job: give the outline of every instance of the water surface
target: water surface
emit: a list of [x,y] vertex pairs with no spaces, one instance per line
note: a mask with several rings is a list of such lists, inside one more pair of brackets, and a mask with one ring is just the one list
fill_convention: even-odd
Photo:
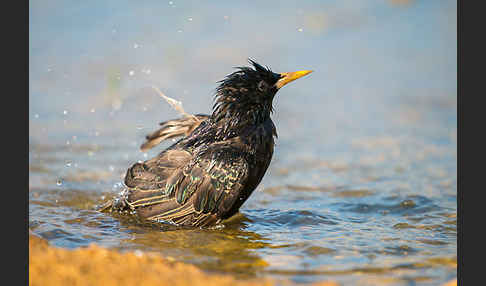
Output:
[[[209,3],[169,1],[151,1],[142,4],[131,1],[30,1],[29,35],[29,228],[58,247],[75,248],[95,243],[109,248],[157,252],[171,259],[194,264],[207,271],[231,274],[241,278],[269,277],[303,284],[328,279],[347,285],[437,285],[455,277],[457,268],[457,200],[456,3],[452,1],[400,1],[252,2],[248,5],[218,1]],[[311,69],[314,73],[283,88],[276,97],[273,118],[279,134],[273,160],[261,184],[235,217],[216,230],[179,229],[143,224],[135,219],[99,213],[94,210],[95,206],[120,192],[125,171],[134,162],[151,158],[172,142],[167,142],[147,153],[138,150],[144,136],[156,128],[159,122],[179,115],[150,88],[155,85],[167,95],[182,101],[187,112],[208,114],[212,105],[212,95],[217,82],[236,66],[245,65],[249,56],[278,72]]]

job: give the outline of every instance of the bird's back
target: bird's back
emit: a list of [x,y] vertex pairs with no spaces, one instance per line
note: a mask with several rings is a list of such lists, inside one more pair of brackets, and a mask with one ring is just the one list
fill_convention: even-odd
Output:
[[274,127],[272,121],[261,126],[257,126],[242,135],[229,138],[218,138],[218,127],[208,121],[204,121],[190,134],[168,148],[152,159],[134,164],[128,169],[124,181],[127,188],[111,207],[112,210],[121,211],[126,210],[135,211],[138,216],[148,220],[168,222],[180,225],[190,225],[195,226],[212,225],[235,214],[243,203],[249,196],[261,180],[267,168],[273,153],[273,139]]

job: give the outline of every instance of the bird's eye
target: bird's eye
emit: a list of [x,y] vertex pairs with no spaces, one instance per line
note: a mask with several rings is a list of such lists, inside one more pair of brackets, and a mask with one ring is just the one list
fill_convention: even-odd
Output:
[[268,87],[268,84],[266,82],[262,80],[262,81],[259,82],[257,88],[261,91],[266,91]]

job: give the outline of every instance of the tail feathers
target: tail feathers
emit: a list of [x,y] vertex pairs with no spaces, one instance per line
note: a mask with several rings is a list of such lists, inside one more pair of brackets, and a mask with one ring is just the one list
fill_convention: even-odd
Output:
[[160,123],[161,128],[154,132],[146,136],[146,141],[141,145],[140,149],[144,152],[152,148],[157,145],[161,142],[165,140],[189,135],[191,132],[199,126],[201,122],[209,118],[209,115],[199,114],[195,115],[187,116],[181,118],[167,121]]

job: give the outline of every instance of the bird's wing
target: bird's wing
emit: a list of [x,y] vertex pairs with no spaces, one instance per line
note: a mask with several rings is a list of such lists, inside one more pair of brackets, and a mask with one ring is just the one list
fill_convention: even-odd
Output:
[[158,130],[151,133],[146,136],[146,141],[141,145],[140,149],[144,152],[152,148],[157,145],[161,142],[168,139],[175,138],[182,136],[187,136],[195,129],[199,126],[201,122],[209,118],[209,115],[199,114],[196,115],[186,116],[178,119],[170,120],[159,123],[161,127]]
[[172,190],[167,188],[168,181],[182,168],[188,164],[192,158],[192,154],[184,150],[174,150],[168,149],[155,158],[142,162],[136,163],[129,168],[126,173],[124,182],[128,189],[125,195],[127,204],[133,209],[139,207],[147,206],[166,201],[172,197]]
[[185,164],[167,172],[170,168],[164,170],[164,173],[160,173],[160,167],[155,165],[151,168],[148,164],[136,163],[127,173],[125,183],[130,189],[126,199],[127,204],[133,209],[137,210],[138,215],[148,220],[172,222],[178,224],[191,224],[197,226],[213,223],[223,214],[228,212],[238,198],[248,177],[248,165],[245,159],[232,149],[228,147],[216,146],[189,160]]

